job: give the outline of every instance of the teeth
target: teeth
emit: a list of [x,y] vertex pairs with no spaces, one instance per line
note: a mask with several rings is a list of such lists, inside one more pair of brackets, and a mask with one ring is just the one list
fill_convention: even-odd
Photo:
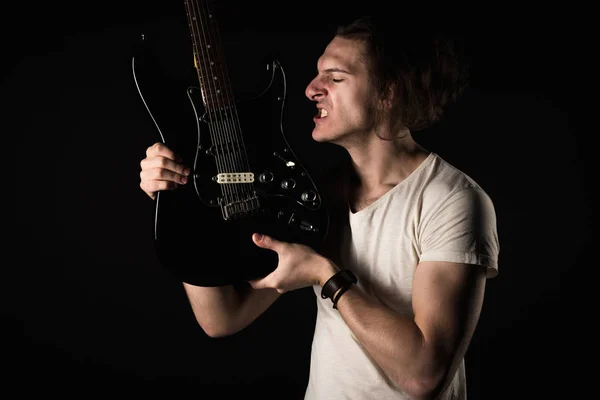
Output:
[[322,118],[327,116],[328,114],[327,110],[323,109],[320,109],[320,117]]

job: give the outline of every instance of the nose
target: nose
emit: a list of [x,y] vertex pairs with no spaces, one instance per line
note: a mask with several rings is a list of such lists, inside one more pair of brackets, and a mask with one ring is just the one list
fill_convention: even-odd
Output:
[[318,77],[315,77],[307,86],[305,92],[306,97],[307,97],[311,100],[316,101],[318,100],[325,95],[325,90],[318,80]]

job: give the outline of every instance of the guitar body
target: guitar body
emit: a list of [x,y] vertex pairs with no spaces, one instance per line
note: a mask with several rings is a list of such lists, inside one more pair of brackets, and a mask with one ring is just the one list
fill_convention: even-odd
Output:
[[257,247],[251,239],[254,232],[266,234],[283,241],[305,244],[317,250],[324,241],[329,228],[329,214],[323,206],[319,190],[287,142],[282,125],[286,99],[286,78],[282,66],[275,59],[265,65],[266,88],[254,97],[221,103],[219,107],[207,107],[207,94],[201,85],[185,85],[185,79],[169,80],[163,77],[160,57],[153,53],[146,39],[132,60],[134,79],[142,100],[164,143],[182,157],[184,164],[192,169],[188,183],[173,190],[159,192],[155,203],[154,226],[154,241],[160,262],[180,280],[197,286],[218,286],[238,283],[265,276],[276,268],[278,261],[277,253]]

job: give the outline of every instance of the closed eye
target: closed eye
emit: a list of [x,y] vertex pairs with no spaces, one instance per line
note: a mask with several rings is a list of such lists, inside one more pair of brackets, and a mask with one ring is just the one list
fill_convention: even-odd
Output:
[[343,81],[343,79],[333,79],[331,80],[335,83],[339,83]]

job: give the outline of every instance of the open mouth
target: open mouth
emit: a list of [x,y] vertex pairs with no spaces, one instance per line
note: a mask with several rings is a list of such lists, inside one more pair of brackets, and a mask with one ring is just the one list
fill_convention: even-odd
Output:
[[318,119],[324,118],[328,116],[328,111],[322,108],[320,108],[318,113],[317,116]]

